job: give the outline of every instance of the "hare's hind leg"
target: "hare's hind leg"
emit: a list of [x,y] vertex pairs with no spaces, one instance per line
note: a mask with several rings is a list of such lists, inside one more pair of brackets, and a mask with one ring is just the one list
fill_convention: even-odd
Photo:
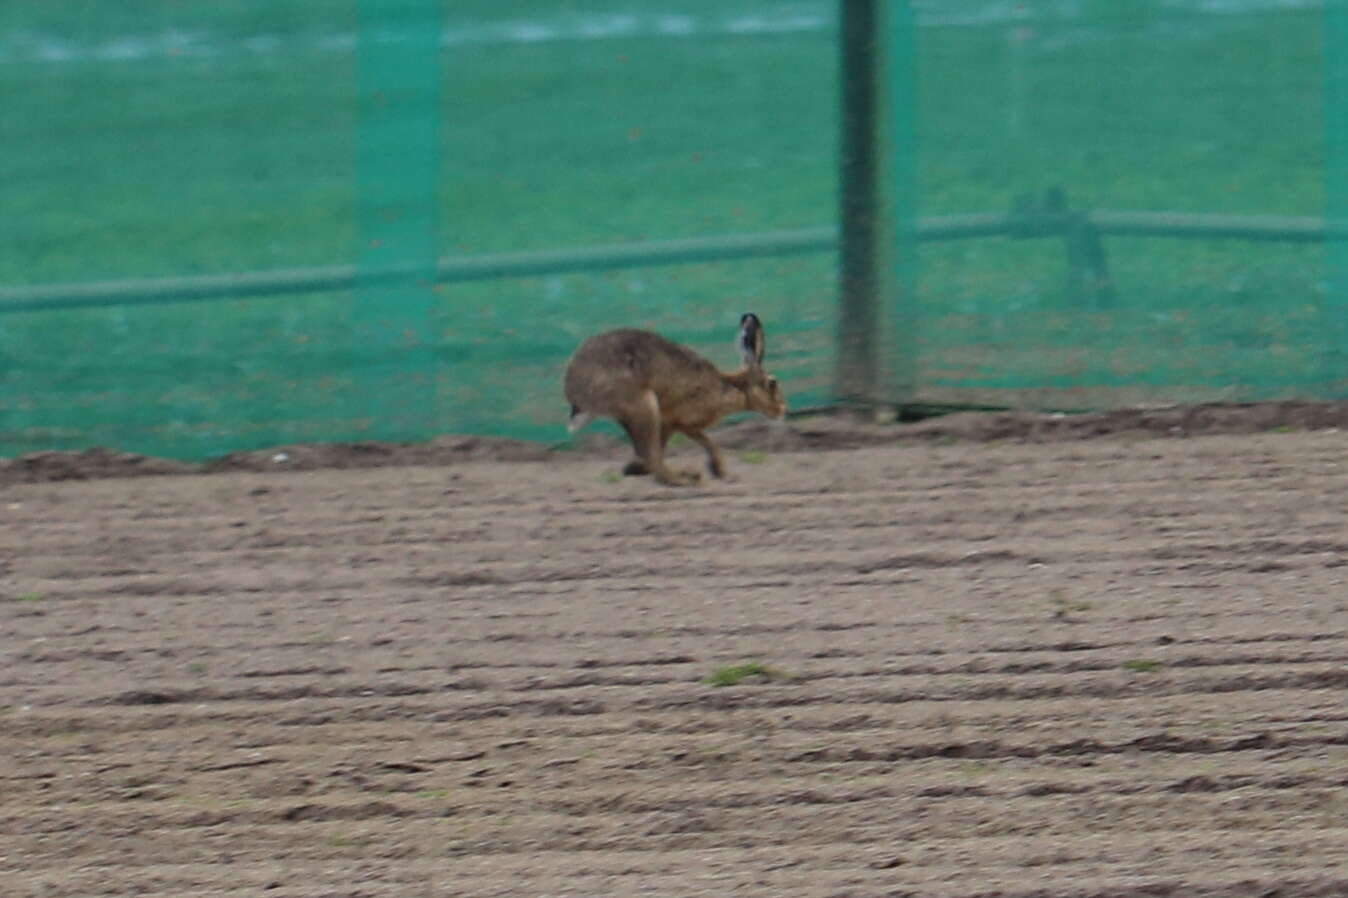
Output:
[[[651,473],[647,465],[639,455],[626,464],[622,470],[624,476],[643,476]],[[662,458],[665,449],[674,431],[667,423],[662,423],[660,431],[660,443]],[[630,429],[627,434],[636,447],[637,442]]]
[[663,456],[663,438],[658,398],[653,391],[645,390],[638,401],[624,410],[618,419],[632,441],[637,457],[624,468],[624,473],[651,473],[659,483],[674,486],[686,485],[700,481],[700,476],[695,472],[674,471],[666,466]]
[[651,473],[645,461],[639,455],[640,438],[639,433],[625,422],[620,422],[638,454],[624,465],[621,472],[625,476],[645,476]]
[[623,477],[643,477],[651,473],[651,469],[646,467],[646,462],[642,457],[642,430],[627,423],[627,419],[619,418],[618,424],[623,425],[623,430],[627,431],[627,438],[632,441],[632,448],[636,453],[634,457],[623,466]]
[[685,431],[688,437],[706,450],[709,471],[714,477],[720,479],[726,479],[726,473],[723,458],[718,446],[704,431]]

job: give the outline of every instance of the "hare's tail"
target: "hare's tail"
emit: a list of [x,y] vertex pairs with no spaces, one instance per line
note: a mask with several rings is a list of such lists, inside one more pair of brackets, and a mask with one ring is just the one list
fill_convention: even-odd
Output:
[[573,434],[577,432],[588,424],[594,418],[590,413],[582,411],[578,406],[572,405],[570,415],[568,422],[568,431]]

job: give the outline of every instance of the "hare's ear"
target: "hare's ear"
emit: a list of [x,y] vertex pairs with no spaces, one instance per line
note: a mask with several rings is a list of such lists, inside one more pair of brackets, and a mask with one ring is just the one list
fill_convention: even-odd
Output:
[[759,367],[762,363],[765,351],[765,341],[763,329],[757,316],[752,313],[746,313],[742,315],[737,344],[745,365],[751,367]]

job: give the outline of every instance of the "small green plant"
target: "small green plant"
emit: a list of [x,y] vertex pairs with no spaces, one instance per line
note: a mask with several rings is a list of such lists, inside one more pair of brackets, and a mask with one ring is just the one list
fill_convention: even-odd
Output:
[[739,456],[743,462],[749,464],[760,464],[767,460],[767,454],[760,451],[746,451]]
[[1131,672],[1148,673],[1158,671],[1162,666],[1160,662],[1152,659],[1130,659],[1123,662],[1123,668]]
[[198,676],[203,675],[207,672],[207,665],[202,661],[196,661],[190,663],[188,666],[188,671],[193,674]]
[[757,661],[752,661],[743,664],[722,666],[701,681],[705,684],[720,687],[736,685],[747,679],[754,678],[760,678],[764,680],[789,679],[790,675],[777,669]]
[[600,475],[600,480],[605,483],[614,484],[621,482],[622,478],[622,474],[616,471],[609,470]]
[[39,593],[33,592],[28,592],[15,597],[15,601],[31,603],[41,601],[42,597]]
[[1053,610],[1052,617],[1057,620],[1070,621],[1072,613],[1083,613],[1091,610],[1093,606],[1089,601],[1073,601],[1067,598],[1065,591],[1059,588],[1055,588],[1050,591],[1050,604]]

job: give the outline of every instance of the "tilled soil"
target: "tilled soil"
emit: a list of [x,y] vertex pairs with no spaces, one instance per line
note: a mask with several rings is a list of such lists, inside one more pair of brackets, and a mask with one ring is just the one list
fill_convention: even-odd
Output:
[[693,895],[1110,897],[1134,896],[1343,896],[1348,884],[1348,437],[1332,431],[995,443],[933,438],[842,451],[729,451],[734,480],[678,491],[615,476],[623,451],[432,465],[9,483],[0,490],[0,895],[539,896]]

